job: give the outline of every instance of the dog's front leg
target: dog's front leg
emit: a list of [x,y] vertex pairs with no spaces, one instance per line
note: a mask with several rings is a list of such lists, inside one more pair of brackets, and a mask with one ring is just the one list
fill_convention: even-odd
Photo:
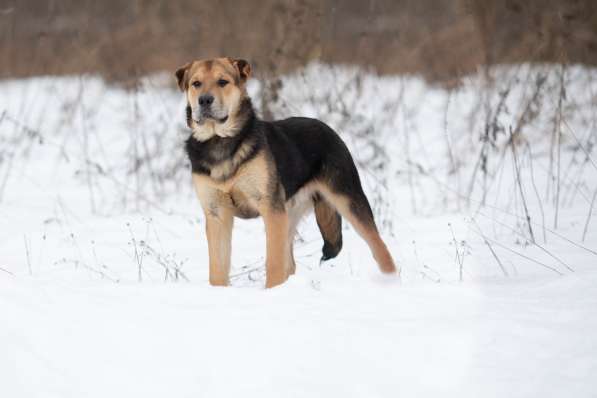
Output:
[[218,286],[224,286],[228,285],[229,277],[231,250],[231,242],[233,222],[233,214],[230,208],[219,207],[221,208],[206,210],[206,229],[208,241],[209,253],[209,280],[211,285]]
[[280,210],[268,209],[261,213],[264,221],[266,232],[266,288],[270,288],[278,285],[284,282],[288,277],[288,271],[289,247],[287,243],[288,237],[288,215],[285,210]]

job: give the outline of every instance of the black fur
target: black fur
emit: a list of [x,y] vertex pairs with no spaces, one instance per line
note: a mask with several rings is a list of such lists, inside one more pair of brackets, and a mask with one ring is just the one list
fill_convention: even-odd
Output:
[[[246,98],[242,103],[239,112],[247,120],[237,135],[223,138],[217,136],[203,142],[197,140],[192,135],[187,139],[185,147],[191,163],[192,172],[199,174],[210,174],[210,170],[219,163],[231,158],[243,144],[247,144],[251,146],[251,151],[244,157],[243,162],[249,161],[256,156],[259,151],[263,146],[263,137],[259,134],[255,134],[255,126],[257,121],[251,103],[250,99]],[[187,119],[190,119],[190,106],[187,106]]]
[[340,234],[340,239],[338,243],[332,243],[324,238],[324,244],[322,248],[322,254],[321,261],[326,261],[334,258],[338,255],[341,250],[342,246],[342,239]]
[[322,180],[335,192],[351,198],[351,210],[361,219],[369,223],[373,223],[373,214],[363,191],[358,172],[348,149],[336,132],[319,120],[301,117],[294,117],[287,119],[271,122],[259,121],[257,125],[259,129],[265,131],[266,140],[270,150],[274,157],[280,182],[284,188],[287,199],[292,197],[299,189],[312,180]]
[[321,261],[325,261],[336,257],[341,250],[343,244],[342,237],[342,219],[340,215],[320,194],[316,193],[313,196],[314,209],[318,226],[324,241],[324,244],[322,248],[322,254]]

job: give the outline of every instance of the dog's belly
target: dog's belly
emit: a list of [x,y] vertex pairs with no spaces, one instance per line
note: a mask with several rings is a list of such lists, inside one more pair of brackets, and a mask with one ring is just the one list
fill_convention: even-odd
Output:
[[[308,186],[303,188],[287,201],[285,207],[291,220],[297,218],[299,219],[313,209],[313,197],[314,191],[313,187]],[[234,209],[234,216],[245,219],[259,218],[260,214],[253,204],[254,201],[249,200],[247,195],[242,191],[233,189],[229,194],[231,204]]]
[[233,190],[230,194],[231,201],[235,211],[235,216],[241,218],[246,219],[250,219],[255,218],[259,216],[259,212],[251,204],[243,192],[235,190]]

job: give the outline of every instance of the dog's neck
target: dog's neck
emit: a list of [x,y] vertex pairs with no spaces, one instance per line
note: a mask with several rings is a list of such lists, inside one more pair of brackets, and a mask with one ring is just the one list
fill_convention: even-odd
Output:
[[229,137],[233,137],[237,135],[242,137],[247,135],[253,128],[254,124],[256,120],[256,115],[251,100],[248,96],[243,98],[237,111],[235,119],[236,134],[226,135]]
[[259,136],[254,133],[257,119],[250,98],[247,97],[242,101],[235,118],[238,120],[238,129],[235,134],[223,136],[216,135],[204,141],[198,140],[193,132],[186,142],[186,150],[190,160],[193,172],[203,174],[212,175],[215,168],[221,166],[223,162],[232,160],[235,166],[227,169],[228,172],[221,175],[217,179],[227,178],[227,174],[235,172],[237,167],[245,158],[253,156],[260,144]]

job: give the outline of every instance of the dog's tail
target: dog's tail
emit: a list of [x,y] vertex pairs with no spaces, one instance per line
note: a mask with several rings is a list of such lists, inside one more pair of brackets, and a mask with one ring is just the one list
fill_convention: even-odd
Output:
[[314,210],[317,224],[322,235],[324,242],[322,249],[322,255],[321,260],[324,261],[331,259],[337,256],[341,250],[342,246],[342,219],[340,215],[333,206],[328,203],[321,195],[317,194],[314,198]]

